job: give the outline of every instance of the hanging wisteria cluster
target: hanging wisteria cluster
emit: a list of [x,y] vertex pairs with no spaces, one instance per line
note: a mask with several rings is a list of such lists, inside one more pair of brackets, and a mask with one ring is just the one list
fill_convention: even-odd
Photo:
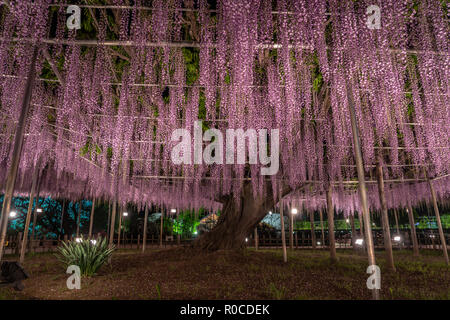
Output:
[[[14,130],[18,118],[33,46],[38,45],[48,51],[60,72],[58,79],[41,53],[36,68],[38,78],[34,84],[31,113],[19,171],[18,189],[28,193],[32,173],[36,166],[44,172],[41,192],[68,197],[98,197],[139,204],[153,203],[162,206],[218,208],[217,196],[232,194],[238,201],[244,183],[251,180],[254,195],[278,196],[280,184],[295,190],[303,188],[300,197],[310,199],[304,204],[313,208],[324,205],[323,189],[332,181],[342,185],[332,196],[337,207],[349,213],[357,208],[356,192],[345,192],[342,182],[356,179],[356,174],[348,102],[350,93],[355,104],[366,174],[371,178],[377,161],[382,161],[385,178],[402,179],[423,178],[425,167],[430,178],[449,174],[450,110],[448,106],[450,66],[447,23],[444,9],[438,0],[387,0],[377,2],[381,11],[381,29],[368,29],[366,10],[374,1],[310,0],[306,1],[286,0],[218,0],[215,8],[207,1],[171,0],[136,1],[128,8],[123,0],[112,0],[113,5],[126,7],[119,9],[83,8],[83,18],[90,17],[96,44],[76,42],[93,33],[66,29],[65,6],[56,6],[60,1],[38,0],[33,2],[13,1],[1,6],[0,75],[1,122],[0,177],[4,183],[11,156]],[[182,127],[193,133],[194,122],[200,119],[207,128],[230,129],[280,129],[280,169],[277,175],[263,177],[260,164],[175,165],[171,160],[171,132]],[[412,202],[428,198],[422,184],[404,185],[387,192],[389,207]],[[445,197],[449,189],[449,179],[441,179],[438,187],[440,196]],[[189,64],[191,55],[198,55],[199,65]],[[373,208],[379,208],[378,199],[370,198]]]

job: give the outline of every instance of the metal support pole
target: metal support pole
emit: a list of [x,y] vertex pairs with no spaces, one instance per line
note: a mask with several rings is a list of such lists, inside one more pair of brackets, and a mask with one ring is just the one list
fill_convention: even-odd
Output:
[[292,212],[292,207],[290,206],[288,206],[289,210],[288,215],[290,217],[289,230],[289,237],[290,249],[293,250],[293,242],[294,244],[293,237],[293,220],[294,216]]
[[107,235],[107,239],[109,239],[110,230],[111,218],[111,201],[108,201],[108,212],[107,227],[106,225],[107,233],[106,231]]
[[88,237],[90,239],[92,235],[93,223],[94,217],[95,201],[95,197],[92,201],[91,211],[90,218],[89,232]]
[[[352,92],[350,83],[346,80],[346,88],[351,122],[353,141],[358,179],[359,192],[365,228],[365,239],[367,248],[369,265],[374,267],[376,264],[372,234],[367,197],[367,191],[365,183],[365,179],[361,149],[354,105]],[[378,300],[379,298],[379,289],[373,289],[372,292],[373,299]]]
[[325,245],[325,237],[324,232],[323,215],[322,208],[319,208],[320,223],[321,227],[321,231],[322,249]]
[[123,206],[119,206],[119,220],[118,233],[118,237],[117,248],[121,247],[120,246],[121,234],[122,222],[123,210]]
[[61,214],[60,223],[60,231],[59,240],[63,234],[63,225],[65,209],[66,200],[64,198],[63,202]]
[[363,238],[364,238],[364,227],[362,215],[362,214],[363,213],[358,211],[358,217],[360,225],[359,234],[360,232],[360,237]]
[[351,240],[352,242],[352,247],[355,248],[355,244],[356,230],[354,220],[354,216],[355,212],[353,211],[354,212],[350,215],[350,219],[352,234]]
[[15,133],[15,137],[12,156],[11,165],[8,171],[5,190],[2,212],[2,218],[0,224],[1,229],[0,240],[0,261],[2,261],[4,250],[4,245],[5,241],[10,209],[14,191],[18,169],[20,161],[27,121],[35,75],[35,70],[36,62],[39,50],[39,46],[35,45],[33,52],[31,64],[28,73],[22,104],[21,111]]
[[281,198],[279,203],[280,211],[280,218],[281,230],[282,244],[283,256],[283,260],[286,264],[287,260],[286,239],[285,232],[284,218],[283,211],[283,204]]
[[21,244],[20,257],[18,262],[23,263],[25,255],[26,248],[29,229],[34,201],[37,186],[38,178],[39,173],[40,159],[39,159],[34,169],[32,180],[32,184],[30,193],[28,209],[24,228],[23,237]]
[[81,209],[82,201],[80,201],[79,204],[78,210],[78,214],[76,224],[76,236],[78,239],[80,232],[80,223],[81,213]]
[[316,249],[316,239],[314,223],[314,212],[312,209],[309,213],[311,228],[311,234],[312,248],[315,249]]
[[411,230],[411,238],[413,245],[413,255],[417,257],[418,255],[419,257],[419,249],[416,231],[415,225],[414,216],[413,210],[411,204],[408,204],[407,212]]
[[159,236],[160,244],[161,249],[163,245],[163,224],[164,214],[164,210],[165,209],[161,208],[161,212],[160,227],[160,234]]
[[396,270],[394,263],[391,238],[390,231],[385,194],[384,186],[383,173],[381,163],[381,161],[379,160],[376,167],[378,184],[379,197],[381,208],[381,215],[382,225],[384,240],[384,244],[386,253],[386,257],[387,267],[392,271]]
[[432,198],[432,201],[438,227],[441,243],[444,256],[447,265],[449,265],[449,260],[445,236],[443,230],[441,221],[439,211],[437,204],[437,200],[436,195],[433,184],[432,184],[431,180],[427,178]]
[[146,205],[145,210],[144,220],[143,233],[143,241],[142,252],[144,253],[145,251],[147,239],[147,232],[148,214],[148,205]]
[[334,209],[332,201],[332,186],[330,183],[326,191],[327,209],[328,228],[329,244],[330,254],[330,258],[332,262],[336,262],[337,261],[336,250],[335,242],[334,225]]
[[394,208],[394,214],[396,226],[396,230],[398,235],[400,235],[399,226],[398,220],[398,216],[397,209]]
[[113,246],[115,226],[116,210],[116,201],[113,201],[112,206],[112,211],[110,228],[109,237],[109,247],[111,247]]

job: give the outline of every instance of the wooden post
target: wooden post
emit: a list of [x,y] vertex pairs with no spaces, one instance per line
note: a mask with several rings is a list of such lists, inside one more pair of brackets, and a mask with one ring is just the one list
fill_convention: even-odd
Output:
[[35,194],[38,180],[39,173],[40,159],[39,159],[34,169],[32,180],[32,184],[30,193],[29,204],[27,212],[23,235],[23,238],[21,242],[21,246],[19,262],[23,263],[25,255],[26,248],[29,229],[29,228],[32,212],[34,201]]
[[314,223],[314,212],[312,209],[309,213],[310,218],[311,230],[311,234],[312,248],[315,249],[316,249],[316,239]]
[[35,75],[35,70],[36,62],[39,50],[38,46],[35,46],[33,52],[30,68],[28,72],[22,103],[20,117],[19,115],[18,123],[16,127],[11,164],[7,174],[5,190],[3,202],[2,213],[0,221],[0,261],[2,261],[4,251],[4,247],[9,219],[9,214],[11,207],[11,202],[13,197],[18,169],[20,162],[21,154],[27,122]]
[[437,200],[435,191],[431,180],[430,180],[427,175],[427,179],[429,186],[432,198],[432,201],[438,227],[440,238],[445,260],[447,265],[449,265],[449,260],[445,236],[443,230],[441,221],[439,211],[437,204]]
[[148,205],[146,205],[145,210],[144,220],[143,233],[143,238],[142,253],[146,252],[145,251],[147,239],[147,231],[148,213]]
[[284,218],[283,211],[283,204],[281,198],[279,203],[280,209],[280,216],[281,232],[282,242],[283,256],[283,260],[286,264],[287,260],[286,240],[285,233]]
[[113,201],[112,206],[112,211],[110,228],[109,239],[109,247],[112,247],[113,245],[115,229],[116,208],[116,201]]
[[381,213],[382,227],[384,239],[384,244],[386,255],[386,260],[388,269],[392,271],[396,271],[393,255],[391,238],[387,208],[386,200],[385,195],[383,173],[381,163],[381,157],[377,162],[376,171],[378,186],[379,197],[381,209]]
[[[376,266],[373,238],[370,221],[369,210],[367,199],[367,189],[366,189],[364,172],[362,155],[357,124],[352,92],[350,82],[346,80],[346,90],[352,130],[353,144],[355,155],[355,159],[358,178],[358,184],[361,204],[365,227],[366,241],[368,256],[369,266]],[[379,298],[379,289],[372,289],[372,293],[373,299],[378,300]]]
[[88,237],[90,239],[92,235],[93,223],[94,218],[95,202],[95,197],[92,201],[91,211],[90,218],[89,232]]
[[329,241],[330,257],[332,262],[336,262],[337,261],[336,250],[335,242],[334,227],[334,209],[332,201],[332,187],[331,183],[330,183],[326,191],[327,208],[328,230]]
[[255,250],[258,250],[258,236],[257,225],[254,229],[254,236]]
[[411,238],[413,246],[413,255],[417,257],[418,255],[419,257],[419,249],[416,231],[414,217],[414,213],[411,204],[408,204],[407,213],[408,211],[408,217],[410,225],[411,231]]
[[325,245],[325,237],[324,232],[323,215],[322,208],[319,208],[320,221],[321,229],[321,235],[322,247],[326,246]]
[[163,245],[163,226],[164,212],[163,208],[161,208],[161,212],[160,227],[160,238],[159,236],[160,244],[161,249]]

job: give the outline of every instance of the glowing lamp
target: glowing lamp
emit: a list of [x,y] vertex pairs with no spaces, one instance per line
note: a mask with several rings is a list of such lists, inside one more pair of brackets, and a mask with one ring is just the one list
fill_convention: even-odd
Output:
[[358,245],[362,246],[364,241],[362,238],[358,238],[357,240],[356,238],[355,244]]

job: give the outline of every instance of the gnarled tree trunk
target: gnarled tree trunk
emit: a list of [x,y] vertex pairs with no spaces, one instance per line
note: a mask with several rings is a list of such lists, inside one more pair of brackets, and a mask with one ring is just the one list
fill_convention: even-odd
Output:
[[251,184],[249,183],[244,185],[241,195],[240,204],[231,196],[227,197],[224,202],[222,212],[216,225],[211,231],[204,234],[194,243],[194,247],[205,250],[212,251],[224,249],[238,249],[244,247],[245,243],[245,238],[252,233],[257,224],[266,216],[269,210],[273,207],[274,203],[272,194],[268,192],[264,197],[254,198]]

